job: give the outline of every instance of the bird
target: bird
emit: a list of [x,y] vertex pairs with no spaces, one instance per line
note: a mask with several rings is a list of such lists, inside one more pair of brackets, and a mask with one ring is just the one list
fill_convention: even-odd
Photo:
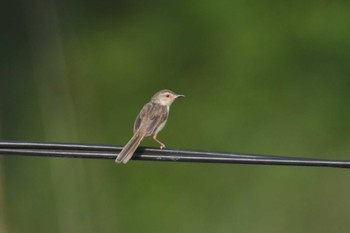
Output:
[[157,139],[157,135],[164,127],[167,121],[171,104],[179,97],[184,97],[184,95],[176,93],[168,89],[164,89],[157,92],[153,96],[149,102],[143,106],[134,123],[133,131],[134,133],[132,137],[120,152],[115,160],[116,163],[121,163],[126,164],[130,160],[140,143],[145,137],[152,136],[153,139],[160,144],[160,150],[166,147],[164,143],[163,143]]

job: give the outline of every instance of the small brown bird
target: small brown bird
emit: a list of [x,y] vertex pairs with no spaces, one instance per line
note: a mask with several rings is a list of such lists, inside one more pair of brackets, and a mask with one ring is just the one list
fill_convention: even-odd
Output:
[[148,136],[152,136],[152,138],[160,144],[160,149],[165,148],[165,145],[157,139],[158,132],[162,130],[166,123],[169,113],[170,106],[176,98],[180,97],[184,97],[184,95],[174,93],[173,91],[167,90],[161,90],[154,95],[149,103],[145,104],[136,119],[134,125],[134,135],[124,147],[117,157],[115,161],[117,163],[127,163],[133,155],[135,151],[144,137]]

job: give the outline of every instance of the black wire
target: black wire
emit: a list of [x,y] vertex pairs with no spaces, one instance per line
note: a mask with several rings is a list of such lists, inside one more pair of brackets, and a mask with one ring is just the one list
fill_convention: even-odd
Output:
[[[188,150],[180,149],[163,149],[139,147],[132,158],[134,160],[163,161],[194,162],[217,163],[257,164],[266,165],[278,165],[301,166],[335,167],[342,168],[350,168],[350,160],[338,160],[316,159],[295,157],[249,154],[234,153],[213,151]],[[106,145],[88,144],[62,143],[38,142],[8,141],[0,141],[0,154],[14,155],[35,156],[63,157],[70,158],[110,159],[115,159],[117,155],[123,147],[119,146]]]

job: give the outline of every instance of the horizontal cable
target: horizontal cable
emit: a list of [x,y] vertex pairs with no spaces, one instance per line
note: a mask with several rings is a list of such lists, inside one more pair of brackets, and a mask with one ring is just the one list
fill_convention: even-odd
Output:
[[[251,164],[270,165],[307,166],[328,167],[350,168],[350,160],[339,160],[317,159],[283,156],[248,154],[224,152],[195,150],[173,149],[163,149],[143,147],[139,147],[132,158],[134,160],[191,162],[220,163]],[[7,141],[0,141],[0,154],[12,155],[37,156],[76,158],[105,159],[115,159],[118,153],[122,150],[122,146],[103,145],[91,144],[61,143],[39,142]]]

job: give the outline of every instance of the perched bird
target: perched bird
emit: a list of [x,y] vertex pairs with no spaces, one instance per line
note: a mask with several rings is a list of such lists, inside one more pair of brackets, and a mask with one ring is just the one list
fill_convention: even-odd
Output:
[[149,103],[145,104],[136,119],[134,125],[134,134],[133,136],[118,155],[115,161],[117,163],[127,163],[133,155],[135,151],[144,137],[148,136],[152,136],[152,138],[160,144],[160,149],[165,148],[165,145],[157,139],[158,132],[162,130],[166,123],[169,113],[170,106],[176,98],[180,97],[184,97],[184,95],[178,94],[170,90],[162,90],[153,95]]

